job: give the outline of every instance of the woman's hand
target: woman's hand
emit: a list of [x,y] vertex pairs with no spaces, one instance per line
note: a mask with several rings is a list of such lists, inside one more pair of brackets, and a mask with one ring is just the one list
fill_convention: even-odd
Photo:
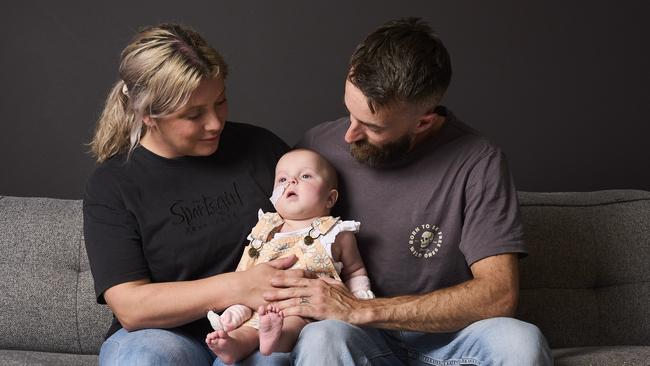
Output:
[[240,303],[256,310],[259,306],[267,304],[262,295],[266,292],[273,290],[274,288],[271,284],[271,279],[277,276],[284,276],[284,273],[289,272],[293,276],[299,275],[293,272],[303,270],[286,270],[295,264],[298,258],[294,255],[279,258],[269,262],[258,264],[246,271],[236,272],[240,277],[240,282],[237,287],[241,298]]

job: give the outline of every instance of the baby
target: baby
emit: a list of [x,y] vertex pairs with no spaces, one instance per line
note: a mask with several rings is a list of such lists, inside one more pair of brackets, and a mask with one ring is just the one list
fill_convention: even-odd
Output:
[[[256,264],[295,254],[299,259],[293,267],[310,270],[320,277],[329,277],[344,281],[357,298],[374,298],[363,262],[357,249],[354,233],[358,231],[359,223],[354,221],[344,221],[328,216],[338,197],[336,172],[324,158],[310,150],[299,149],[288,152],[277,162],[272,202],[278,213],[259,213],[259,220],[249,236],[250,243],[245,249],[236,271],[249,269]],[[229,364],[242,360],[259,348],[260,352],[266,355],[276,352],[291,352],[302,328],[309,322],[298,316],[285,317],[274,305],[260,306],[256,314],[243,305],[232,305],[220,315],[210,311],[208,317],[215,331],[206,335],[206,343],[222,362]]]

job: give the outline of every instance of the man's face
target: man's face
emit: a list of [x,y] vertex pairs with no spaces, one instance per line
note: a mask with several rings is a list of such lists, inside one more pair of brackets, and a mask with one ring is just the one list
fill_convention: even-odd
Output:
[[418,119],[419,111],[417,107],[404,103],[397,102],[372,112],[365,96],[357,87],[346,79],[344,102],[350,114],[350,126],[345,135],[345,140],[350,146],[351,155],[360,162],[372,166],[376,166],[396,160],[408,152],[412,146],[413,138],[413,131]]

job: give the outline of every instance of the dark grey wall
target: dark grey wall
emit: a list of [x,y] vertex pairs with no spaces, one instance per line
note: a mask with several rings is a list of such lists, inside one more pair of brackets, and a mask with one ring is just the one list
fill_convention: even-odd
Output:
[[81,198],[85,180],[95,166],[91,158],[84,153],[105,96],[115,79],[119,53],[139,26],[168,21],[182,22],[197,29],[224,55],[231,67],[228,88],[230,119],[268,127],[292,145],[308,127],[343,115],[342,94],[347,61],[355,45],[369,32],[387,20],[404,16],[420,16],[430,21],[446,43],[452,55],[455,74],[445,102],[461,118],[483,132],[506,151],[519,189],[537,191],[582,191],[617,188],[650,189],[650,127],[647,109],[650,104],[649,3],[645,1],[536,2],[474,1],[376,1],[355,2],[261,1],[152,2],[85,2],[63,7],[60,2],[36,4],[24,1],[16,5],[4,5],[0,17],[0,94],[0,195]]

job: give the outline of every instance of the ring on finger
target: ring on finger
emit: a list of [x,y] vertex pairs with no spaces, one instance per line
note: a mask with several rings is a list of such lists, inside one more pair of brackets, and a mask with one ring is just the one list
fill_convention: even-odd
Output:
[[304,297],[300,297],[300,304],[309,304],[309,302],[308,298],[303,296]]

